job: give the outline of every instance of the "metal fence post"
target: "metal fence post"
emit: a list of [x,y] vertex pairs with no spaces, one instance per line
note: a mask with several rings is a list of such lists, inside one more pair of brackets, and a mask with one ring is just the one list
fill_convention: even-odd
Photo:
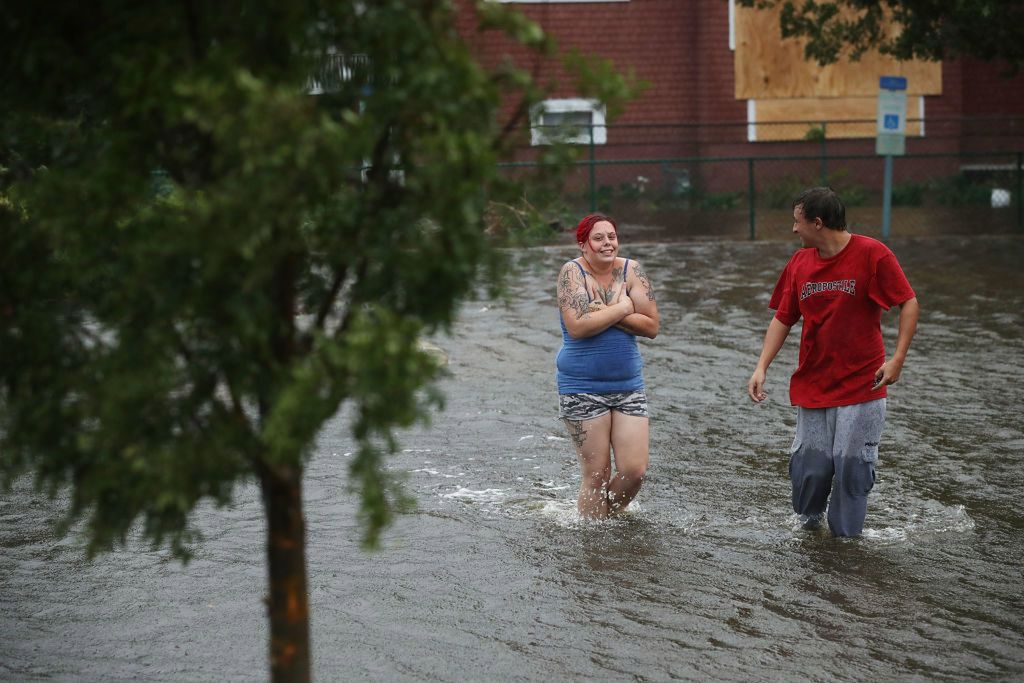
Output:
[[749,222],[750,240],[756,240],[756,218],[755,201],[754,158],[748,158],[748,195],[749,217]]
[[826,187],[829,185],[828,180],[828,163],[826,137],[827,139],[827,122],[822,122],[821,127],[820,152],[821,158],[821,185]]
[[1024,152],[1017,152],[1016,174],[1017,182],[1017,225],[1018,231],[1024,231]]
[[592,121],[589,127],[590,134],[589,147],[589,182],[590,204],[590,212],[593,213],[597,211],[596,177],[595,156],[594,125]]
[[893,171],[893,156],[887,153],[884,158],[884,175],[882,216],[881,237],[883,241],[888,241],[890,234],[891,212],[892,185]]

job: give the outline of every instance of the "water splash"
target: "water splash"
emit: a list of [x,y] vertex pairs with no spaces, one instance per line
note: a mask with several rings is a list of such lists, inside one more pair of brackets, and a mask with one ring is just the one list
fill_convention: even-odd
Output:
[[441,498],[451,500],[455,500],[466,503],[482,505],[488,505],[502,502],[507,497],[507,490],[495,488],[490,488],[479,490],[470,489],[465,487],[460,487],[452,492],[441,494]]
[[896,542],[910,540],[920,540],[929,536],[972,532],[977,526],[963,505],[946,506],[939,502],[930,500],[923,502],[920,508],[912,510],[907,518],[900,523],[893,526],[878,528],[865,528],[863,536],[869,539],[890,542]]

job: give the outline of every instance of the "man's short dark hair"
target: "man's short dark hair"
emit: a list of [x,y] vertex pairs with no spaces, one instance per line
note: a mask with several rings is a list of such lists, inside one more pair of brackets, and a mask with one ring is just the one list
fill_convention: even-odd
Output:
[[812,221],[819,217],[825,227],[835,230],[846,230],[845,206],[835,191],[829,187],[814,187],[803,191],[793,202],[793,208],[800,206],[805,219]]

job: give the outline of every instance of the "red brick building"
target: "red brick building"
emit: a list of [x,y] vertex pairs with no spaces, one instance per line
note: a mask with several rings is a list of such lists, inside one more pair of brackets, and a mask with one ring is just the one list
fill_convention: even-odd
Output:
[[[569,180],[569,193],[580,191],[593,208],[595,195],[615,198],[606,208],[656,223],[684,226],[689,220],[709,222],[692,211],[733,211],[735,221],[745,225],[753,196],[759,206],[757,224],[766,222],[764,208],[781,207],[795,188],[823,181],[851,194],[860,193],[862,206],[880,205],[882,164],[875,147],[879,76],[909,74],[906,155],[897,162],[894,182],[925,204],[939,202],[948,184],[982,181],[990,187],[971,187],[977,194],[1008,187],[1020,195],[1020,166],[1024,148],[1024,74],[1006,79],[1001,66],[968,59],[931,63],[898,63],[881,56],[823,68],[803,61],[800,44],[780,39],[776,17],[723,0],[504,0],[541,26],[563,50],[573,49],[610,60],[619,72],[631,72],[649,86],[615,121],[605,122],[602,108],[574,93],[556,58],[540,58],[493,32],[477,34],[475,16],[466,10],[460,16],[460,30],[486,64],[510,60],[553,86],[545,110],[524,122],[520,159],[530,159],[544,140],[544,124],[594,125],[594,144],[583,134],[576,140],[586,161]],[[672,202],[653,202],[643,197],[695,194],[701,198],[668,216],[656,214]],[[786,223],[787,210],[773,222]],[[642,218],[643,207],[657,206]]]
[[[611,60],[619,71],[632,71],[650,87],[612,124],[617,127],[658,124],[679,127],[661,129],[654,137],[661,154],[713,156],[754,153],[748,99],[738,98],[734,11],[731,0],[507,0],[556,39],[560,49],[575,49]],[[908,151],[937,149],[924,141],[943,139],[938,148],[949,151],[990,147],[1005,149],[1006,140],[994,141],[993,137],[1010,136],[1018,147],[1024,140],[1024,75],[1004,78],[1000,66],[969,59],[941,63],[941,94],[924,95],[923,115],[910,109],[907,119],[924,119],[924,134],[910,137]],[[521,66],[562,83],[568,82],[554,60],[541,60],[492,33],[476,35],[474,17],[465,14],[461,28],[484,60],[493,64],[510,56]],[[604,145],[639,144],[643,137],[635,131],[610,129]],[[551,97],[570,100],[576,96],[567,85],[559,85]],[[874,148],[870,131],[854,148]],[[677,140],[670,150],[663,147],[669,139]],[[636,148],[631,156],[644,156],[644,149]]]

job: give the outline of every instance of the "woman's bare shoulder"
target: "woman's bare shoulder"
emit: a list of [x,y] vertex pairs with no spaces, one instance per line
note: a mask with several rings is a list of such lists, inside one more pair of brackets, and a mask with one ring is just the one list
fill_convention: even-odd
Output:
[[565,262],[562,266],[560,270],[561,273],[565,273],[567,271],[571,271],[580,272],[583,267],[579,262],[578,259],[572,259]]

